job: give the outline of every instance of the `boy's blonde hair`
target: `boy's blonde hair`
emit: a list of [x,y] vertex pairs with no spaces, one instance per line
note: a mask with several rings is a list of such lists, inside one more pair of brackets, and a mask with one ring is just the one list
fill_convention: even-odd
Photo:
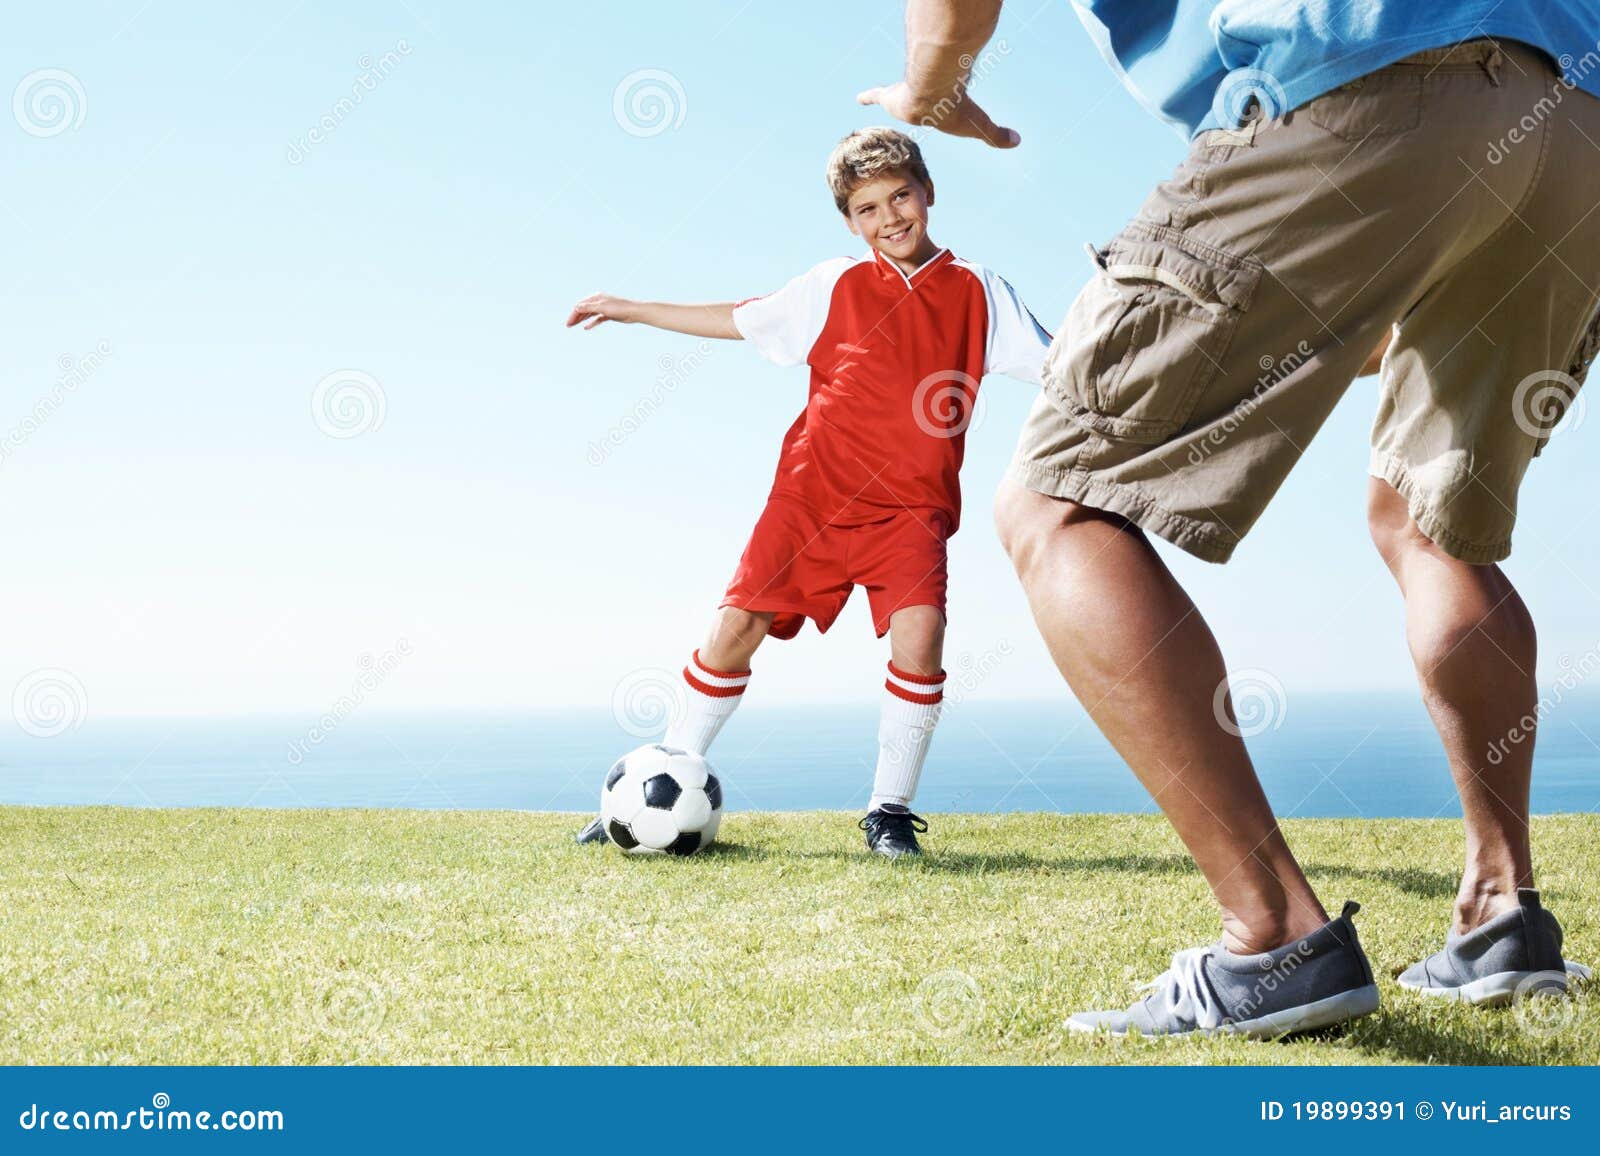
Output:
[[887,172],[904,171],[930,189],[932,183],[918,144],[908,135],[888,127],[874,127],[854,131],[839,141],[830,155],[827,166],[827,179],[839,212],[847,213],[849,197],[860,186]]

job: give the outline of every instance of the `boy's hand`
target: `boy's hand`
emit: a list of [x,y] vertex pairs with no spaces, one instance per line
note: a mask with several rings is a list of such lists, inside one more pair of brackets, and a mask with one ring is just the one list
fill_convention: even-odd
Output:
[[607,321],[631,323],[638,319],[638,303],[625,298],[600,293],[588,296],[575,305],[565,324],[569,328],[582,323],[585,330],[590,330]]

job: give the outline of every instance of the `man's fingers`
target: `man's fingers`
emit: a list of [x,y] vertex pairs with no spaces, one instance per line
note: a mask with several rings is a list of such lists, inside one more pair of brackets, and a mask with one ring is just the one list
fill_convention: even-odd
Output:
[[972,101],[969,97],[960,108],[964,118],[973,131],[969,134],[983,140],[994,147],[1005,149],[1013,148],[1020,144],[1020,134],[1014,130],[997,125],[979,105]]
[[609,319],[605,315],[600,314],[593,317],[583,328],[586,330],[591,330]]
[[861,105],[872,105],[881,103],[881,95],[884,90],[880,87],[875,87],[863,91],[857,95],[857,102]]

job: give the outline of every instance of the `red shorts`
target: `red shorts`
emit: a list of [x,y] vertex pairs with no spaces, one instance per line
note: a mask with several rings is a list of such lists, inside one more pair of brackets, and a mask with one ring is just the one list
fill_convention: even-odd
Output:
[[933,510],[905,510],[876,522],[838,527],[800,504],[782,499],[771,499],[759,519],[721,605],[776,614],[769,635],[781,639],[794,638],[807,616],[825,633],[842,610],[854,585],[866,588],[876,633],[880,638],[888,631],[890,615],[902,608],[929,604],[944,612],[946,606],[948,514]]

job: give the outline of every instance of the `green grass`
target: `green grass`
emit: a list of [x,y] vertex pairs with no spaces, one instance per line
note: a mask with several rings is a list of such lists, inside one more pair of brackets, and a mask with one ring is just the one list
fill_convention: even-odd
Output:
[[[1060,1030],[1064,1015],[1085,1006],[1122,1005],[1181,948],[1215,938],[1215,916],[1202,882],[1157,816],[937,816],[924,863],[892,865],[866,857],[850,815],[827,813],[731,816],[719,847],[692,859],[635,858],[570,843],[575,816],[493,812],[164,810],[0,808],[0,1063],[1408,1063],[1597,1063],[1600,1004],[1592,987],[1571,999],[1495,1011],[1446,1006],[1397,989],[1391,977],[1443,939],[1462,847],[1458,822],[1320,820],[1289,822],[1289,836],[1330,907],[1348,896],[1366,905],[1357,921],[1384,988],[1381,1012],[1342,1032],[1279,1043],[1081,1039]],[[1600,817],[1547,816],[1534,823],[1546,901],[1567,923],[1569,956],[1600,961],[1594,850],[1600,843]]]

